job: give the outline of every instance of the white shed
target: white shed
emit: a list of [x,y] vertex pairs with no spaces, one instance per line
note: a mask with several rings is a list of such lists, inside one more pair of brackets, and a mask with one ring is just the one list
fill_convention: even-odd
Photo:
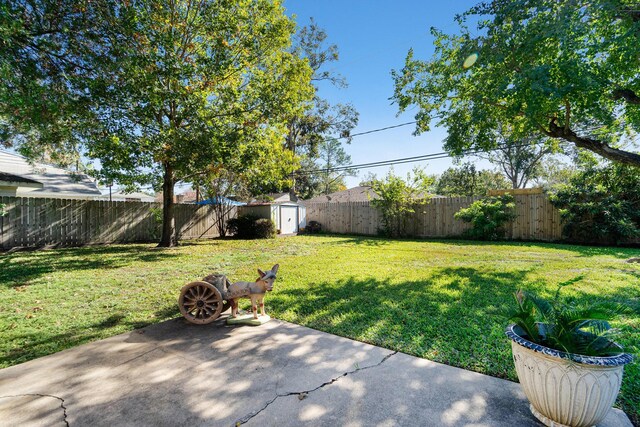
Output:
[[262,218],[267,218],[272,220],[280,234],[293,234],[297,233],[306,226],[306,210],[304,206],[296,202],[288,202],[254,203],[238,207],[238,216],[249,215],[253,215]]

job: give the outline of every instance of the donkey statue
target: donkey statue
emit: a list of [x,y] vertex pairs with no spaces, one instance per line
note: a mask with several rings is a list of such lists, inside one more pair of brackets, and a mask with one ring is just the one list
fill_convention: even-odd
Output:
[[272,291],[279,265],[275,264],[272,269],[264,272],[258,268],[259,278],[254,282],[246,282],[242,281],[234,283],[228,286],[225,299],[231,304],[232,310],[231,317],[236,318],[238,311],[238,300],[241,298],[250,298],[252,307],[253,318],[258,320],[257,309],[259,304],[262,316],[266,315],[265,314],[263,298],[266,292]]

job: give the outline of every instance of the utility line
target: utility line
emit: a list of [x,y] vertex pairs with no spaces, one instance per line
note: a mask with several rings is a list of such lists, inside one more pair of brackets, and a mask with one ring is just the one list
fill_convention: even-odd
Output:
[[[428,160],[433,160],[451,157],[460,157],[466,155],[472,155],[490,151],[495,151],[507,146],[509,144],[502,144],[490,150],[465,150],[458,156],[454,156],[446,152],[432,153],[419,156],[400,158],[367,163],[320,169],[304,171],[299,171],[294,174],[297,176],[304,176],[314,174],[337,172],[353,169],[363,169],[394,165],[399,164],[418,162]],[[528,146],[532,144],[520,144],[518,145],[512,145],[513,148]]]
[[[334,139],[348,139],[354,137],[383,131],[391,129],[405,126],[418,123],[416,122],[418,121],[413,121],[409,122],[403,123],[396,125],[390,126],[357,133],[351,134],[347,136],[336,138]],[[331,139],[333,138],[328,138]]]
[[415,124],[418,122],[416,121],[410,121],[412,122],[407,122],[396,125],[389,126],[370,130],[351,134],[343,136],[329,137],[323,139],[318,142],[326,142],[335,140],[346,139],[351,139],[351,138],[365,135],[384,131],[405,126]]

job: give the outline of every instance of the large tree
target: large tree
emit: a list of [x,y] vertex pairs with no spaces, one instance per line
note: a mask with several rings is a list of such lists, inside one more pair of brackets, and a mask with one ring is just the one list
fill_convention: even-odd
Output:
[[461,30],[452,36],[432,28],[435,39],[435,53],[431,60],[417,60],[410,50],[403,70],[393,72],[395,83],[395,98],[402,112],[412,105],[417,105],[417,132],[428,131],[434,120],[449,131],[444,145],[448,151],[459,155],[466,149],[492,150],[498,144],[491,136],[504,123],[520,122],[520,137],[536,133],[569,142],[614,161],[640,167],[640,154],[622,147],[621,142],[628,133],[640,131],[640,13],[635,0],[494,0],[481,3],[455,19]]
[[[17,40],[27,39],[22,48],[2,55],[8,58],[25,56],[22,68],[46,83],[34,94],[46,93],[49,77],[59,79],[54,94],[74,108],[54,108],[55,118],[21,127],[12,125],[19,141],[36,129],[36,141],[47,141],[46,135],[67,132],[59,139],[81,145],[85,155],[100,160],[102,179],[130,186],[150,184],[163,189],[163,228],[160,246],[172,246],[178,242],[173,209],[173,191],[177,181],[193,181],[213,165],[223,165],[238,156],[245,158],[247,167],[255,165],[255,159],[287,157],[281,142],[286,134],[286,120],[300,113],[312,98],[311,71],[307,62],[289,51],[295,25],[285,14],[278,0],[142,0],[111,3],[107,0],[95,0],[64,11],[66,18],[59,33],[54,23],[58,20],[54,1],[34,2],[41,10],[32,11],[30,5],[15,7],[24,9],[27,16],[17,30],[5,18],[2,28]],[[22,28],[42,17],[48,21],[42,25],[42,54],[33,53],[30,30]],[[55,63],[36,73],[31,70],[42,55]],[[27,85],[19,102],[34,102]],[[94,17],[94,30],[87,30],[85,20]],[[2,105],[4,122],[10,109]],[[56,31],[54,36],[47,36],[48,28]],[[69,35],[76,27],[81,33]],[[43,110],[37,103],[33,111]]]
[[[345,179],[348,176],[355,176],[355,170],[347,167],[351,164],[351,157],[347,154],[339,140],[335,139],[327,139],[320,144],[319,149],[319,163],[321,164],[322,170],[319,174],[320,190],[322,194],[329,194],[340,190],[346,188]],[[337,168],[340,170],[335,170]]]

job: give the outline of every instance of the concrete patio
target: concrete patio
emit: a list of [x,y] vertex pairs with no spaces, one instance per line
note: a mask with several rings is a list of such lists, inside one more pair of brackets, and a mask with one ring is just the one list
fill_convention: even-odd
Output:
[[[222,320],[207,326],[193,326],[180,318],[78,347],[0,371],[0,425],[17,426],[176,426],[180,425],[201,426],[329,426],[541,426],[531,414],[518,384],[448,366],[276,320],[259,327],[226,327]],[[632,426],[625,414],[613,409],[601,427]]]

